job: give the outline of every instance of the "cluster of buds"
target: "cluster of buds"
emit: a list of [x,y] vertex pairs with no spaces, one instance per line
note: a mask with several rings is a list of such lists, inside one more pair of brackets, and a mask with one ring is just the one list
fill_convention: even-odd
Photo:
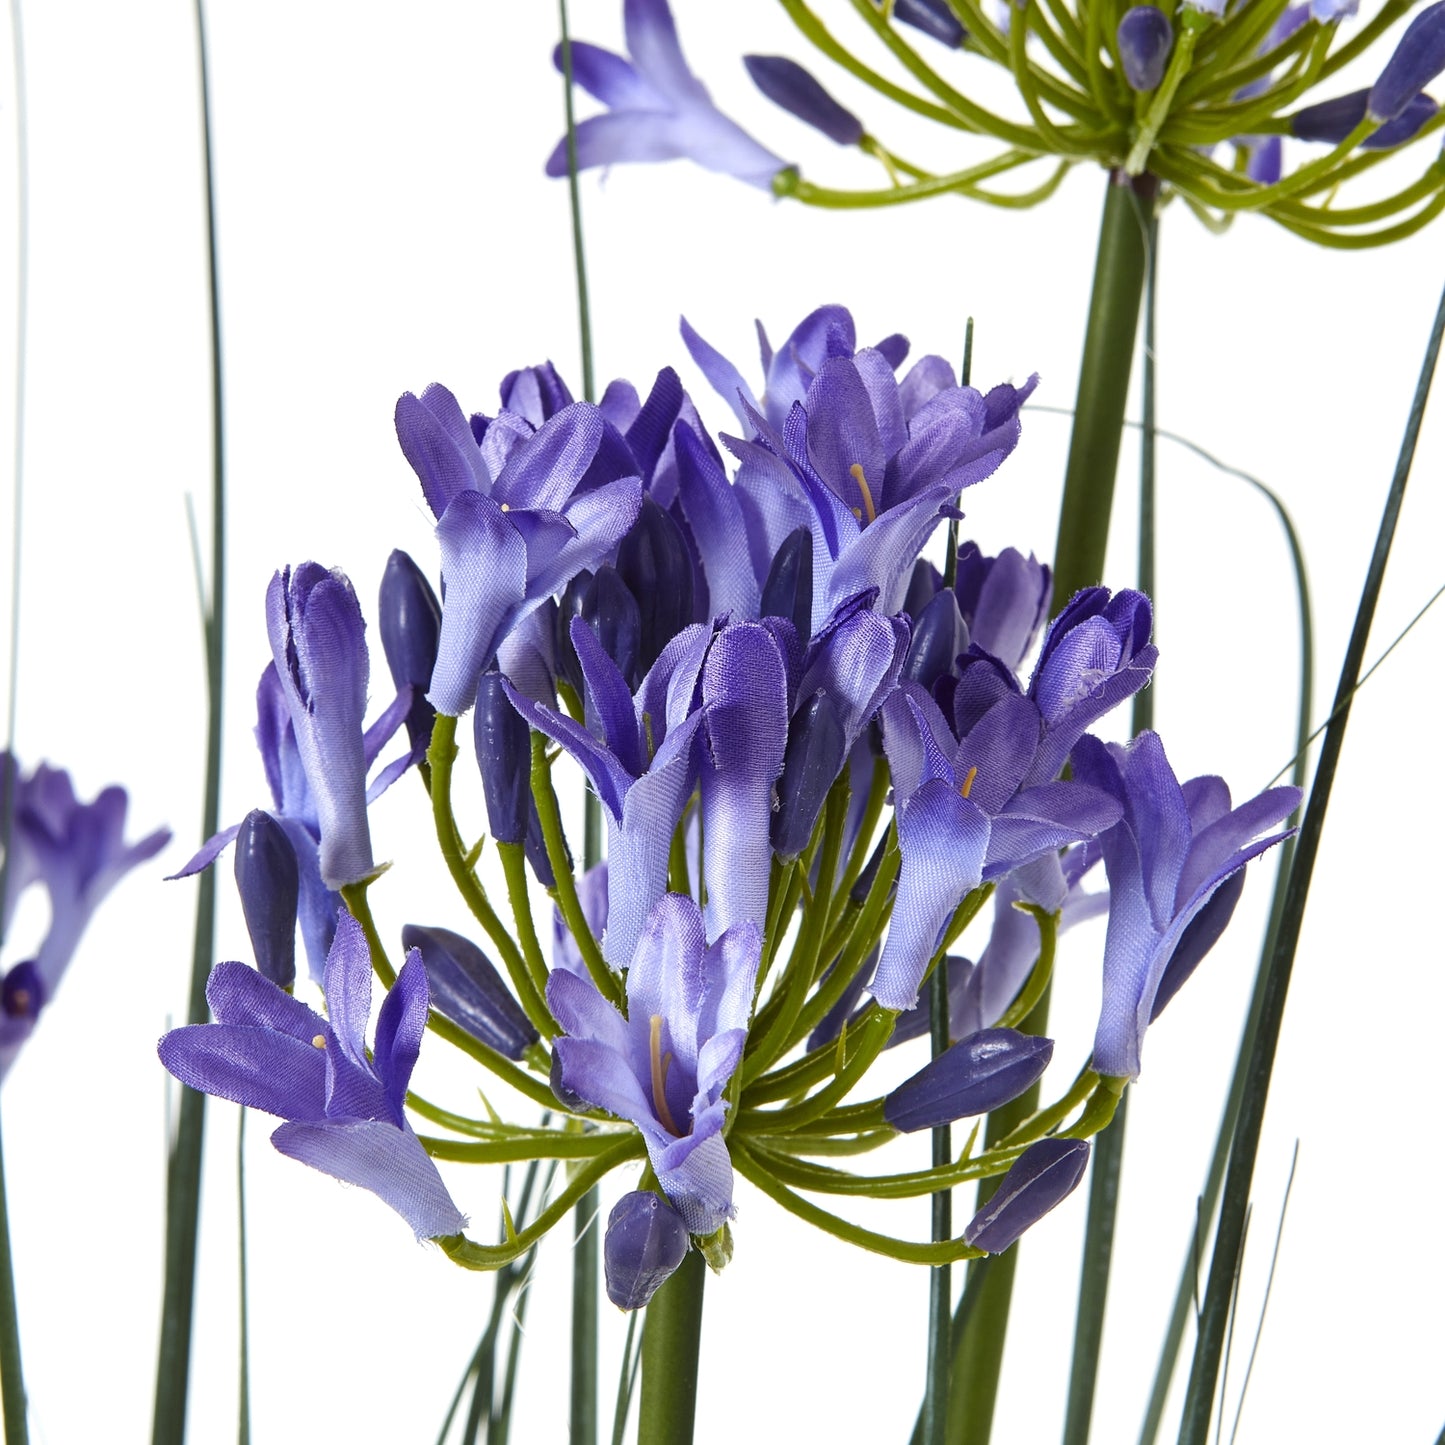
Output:
[[[237,875],[258,966],[219,964],[208,989],[216,1022],[172,1031],[161,1059],[185,1083],[282,1117],[273,1139],[281,1152],[373,1191],[464,1266],[495,1269],[517,1258],[611,1169],[639,1161],[642,1177],[611,1213],[604,1251],[610,1297],[639,1307],[694,1246],[717,1268],[730,1256],[735,1172],[814,1225],[899,1259],[932,1264],[1003,1250],[1077,1185],[1095,1134],[1139,1070],[1144,1032],[1219,936],[1236,904],[1246,862],[1278,840],[1299,793],[1277,788],[1235,808],[1220,778],[1178,781],[1155,734],[1108,746],[1089,729],[1149,682],[1156,657],[1147,597],[1089,587],[1050,617],[1052,575],[1036,558],[962,547],[943,576],[919,554],[968,489],[993,474],[1015,449],[1033,380],[980,393],[896,334],[860,348],[851,314],[836,305],[815,311],[774,351],[763,334],[761,389],[684,322],[688,351],[739,420],[720,450],[671,367],[643,395],[617,380],[597,405],[575,401],[549,363],[507,376],[496,415],[470,415],[439,385],[397,403],[397,436],[437,522],[443,601],[412,559],[393,553],[382,587],[380,628],[396,694],[370,727],[364,721],[369,669],[361,606],[346,576],[311,563],[276,573],[266,600],[272,652],[258,691],[259,737],[272,803],[208,842],[184,872],[205,866],[236,839]],[[991,1114],[1041,1083],[1055,1044],[1026,1030],[1067,925],[1109,912],[1093,1053],[1065,1090],[997,1141],[932,1169],[870,1175],[826,1161],[869,1154],[900,1134]],[[422,762],[439,849],[461,901],[493,952],[447,925],[406,923],[396,970],[372,914],[369,889],[386,892],[372,852],[367,802]],[[498,1244],[474,1242],[433,1160],[569,1160],[568,1185]],[[536,1126],[464,1115],[407,1092],[428,1027],[548,1112]],[[957,1239],[913,1241],[859,1228],[803,1194],[911,1198],[987,1178],[999,1186]],[[477,872],[479,825],[452,808],[460,719],[472,711],[474,752],[513,919],[504,926]],[[566,756],[586,775],[607,831],[606,861],[578,875],[561,820],[553,773]],[[948,1040],[902,1086],[870,1095],[867,1076],[885,1048],[912,1044],[927,1024],[919,992],[945,969]],[[298,926],[328,1015],[291,996]],[[952,950],[991,902],[993,929],[971,959]],[[540,886],[555,904],[550,930],[538,930],[530,900]],[[368,1050],[373,974],[387,989]],[[405,723],[408,741],[384,768],[377,759]],[[1101,861],[1108,890],[1082,886]],[[413,1114],[444,1131],[419,1136]]]
[[[803,34],[831,61],[887,98],[957,133],[988,139],[1002,147],[985,159],[945,174],[918,167],[887,147],[800,65],[786,57],[747,56],[748,71],[765,95],[842,146],[857,146],[884,164],[890,181],[884,189],[849,191],[818,186],[759,144],[716,109],[683,58],[666,0],[624,0],[630,60],[577,42],[571,46],[574,78],[611,109],[577,127],[577,163],[581,167],[683,156],[806,203],[835,207],[885,205],[952,192],[1017,209],[1047,200],[1070,167],[1089,160],[1125,179],[1176,195],[1213,229],[1242,212],[1258,212],[1312,241],[1349,249],[1386,243],[1414,233],[1445,209],[1445,162],[1436,148],[1418,178],[1390,194],[1345,207],[1337,192],[1401,148],[1436,134],[1445,121],[1424,88],[1445,69],[1445,0],[1437,0],[1413,17],[1370,87],[1318,97],[1340,70],[1371,50],[1410,10],[1410,0],[1386,0],[1372,17],[1356,25],[1357,0],[1193,0],[1128,8],[1050,0],[1005,4],[995,19],[975,0],[854,0],[853,6],[908,78],[906,85],[887,79],[843,46],[805,0],[780,0]],[[984,62],[1005,69],[1022,101],[1018,115],[999,114],[971,96],[966,67]],[[993,180],[1037,163],[1051,166],[1045,179],[1028,190],[997,191]],[[1287,138],[1329,149],[1286,170],[1282,143]],[[963,56],[940,69],[927,54],[930,40]],[[548,166],[552,174],[566,174],[566,146],[560,143]]]

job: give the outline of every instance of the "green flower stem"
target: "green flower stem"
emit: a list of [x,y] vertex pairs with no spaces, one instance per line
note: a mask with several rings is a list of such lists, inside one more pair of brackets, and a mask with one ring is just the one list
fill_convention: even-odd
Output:
[[1012,1147],[1033,1142],[1056,1130],[1071,1113],[1087,1103],[1100,1083],[1100,1077],[1091,1070],[1084,1068],[1069,1089],[1055,1104],[1026,1115],[1006,1133],[998,1136],[1001,1147]]
[[802,1058],[766,1074],[750,1085],[743,1096],[746,1108],[750,1110],[767,1103],[797,1098],[815,1084],[837,1073],[846,1061],[848,1049],[857,1046],[858,1035],[856,1027],[852,1033],[842,1032],[838,1037],[805,1054]]
[[1351,37],[1333,53],[1324,66],[1322,76],[1327,77],[1342,68],[1367,50],[1387,30],[1401,18],[1409,13],[1415,0],[1387,0],[1380,11],[1369,20],[1356,27],[1352,27]]
[[[1260,55],[1254,47],[1247,47],[1243,52],[1247,57],[1242,63],[1220,69],[1220,58],[1207,68],[1202,66],[1186,77],[1178,88],[1176,99],[1180,111],[1197,102],[1210,102],[1233,96],[1242,88],[1259,80],[1272,77],[1284,59],[1297,57],[1315,46],[1320,32],[1306,24],[1294,32],[1283,45]],[[1267,29],[1272,23],[1262,9],[1255,19]],[[1271,110],[1278,110],[1278,105],[1271,102]]]
[[508,1230],[509,1238],[498,1246],[481,1245],[463,1235],[443,1237],[435,1241],[452,1260],[462,1267],[480,1271],[493,1271],[520,1257],[566,1215],[579,1200],[614,1168],[630,1159],[641,1157],[646,1152],[641,1136],[631,1131],[612,1142],[606,1151],[579,1168],[563,1189],[534,1222],[519,1232]]
[[1201,38],[1196,48],[1196,60],[1201,69],[1207,64],[1211,70],[1222,64],[1226,64],[1243,53],[1254,54],[1265,37],[1288,7],[1289,0],[1261,0],[1258,4],[1245,7],[1232,7]]
[[759,974],[759,987],[769,970],[795,910],[806,882],[806,875],[812,854],[811,849],[791,864],[783,883],[779,909],[769,931],[765,934],[764,947]]
[[615,1404],[611,1445],[624,1445],[626,1426],[640,1360],[640,1351],[635,1344],[640,1312],[634,1311],[629,1314],[627,1332],[624,1342]]
[[[1168,117],[1175,93],[1191,66],[1194,49],[1202,33],[1214,23],[1211,17],[1191,7],[1185,7],[1179,21],[1178,32],[1165,76],[1152,98],[1139,133],[1127,156],[1124,169],[1129,176],[1136,177],[1144,173],[1148,165],[1150,153]],[[1091,5],[1091,20],[1097,7]]]
[[451,780],[457,749],[455,742],[457,719],[440,713],[434,720],[432,737],[427,756],[432,772],[431,798],[437,843],[455,885],[497,950],[522,1007],[533,1024],[546,1039],[554,1036],[559,1031],[534,983],[518,947],[491,906],[485,892],[463,850],[451,808]]
[[794,199],[802,203],[826,209],[867,209],[905,203],[951,192],[969,194],[975,184],[1030,163],[1041,158],[1039,148],[1010,149],[987,161],[961,171],[927,178],[911,184],[871,190],[841,190],[822,187],[802,179],[795,170],[786,168],[773,178],[773,192],[781,197]]
[[[958,1260],[979,1257],[982,1253],[960,1237],[940,1243],[915,1243],[865,1229],[810,1203],[780,1182],[771,1170],[779,1162],[774,1159],[765,1164],[749,1149],[739,1144],[734,1151],[734,1165],[742,1175],[786,1210],[842,1240],[901,1261],[929,1265],[940,1265]],[[925,1192],[932,1192],[939,1186],[932,1184]]]
[[769,1151],[791,1157],[853,1157],[871,1152],[897,1137],[896,1131],[885,1125],[877,1128],[865,1129],[847,1135],[827,1136],[805,1133],[792,1136],[761,1136],[751,1142],[766,1145]]
[[606,962],[582,910],[577,893],[564,837],[546,749],[546,738],[534,731],[531,738],[531,784],[549,860],[555,876],[556,897],[564,919],[578,946],[589,974],[602,996],[624,1013],[625,1007],[620,982]]
[[900,105],[938,123],[960,130],[975,131],[976,127],[966,122],[951,111],[924,99],[897,85],[856,59],[848,49],[841,45],[802,0],[780,0],[783,9],[802,33],[818,50],[878,93]]
[[845,1197],[863,1197],[886,1200],[919,1198],[936,1193],[940,1188],[950,1188],[1003,1174],[1017,1160],[1026,1146],[993,1149],[975,1157],[961,1159],[936,1168],[885,1175],[862,1175],[850,1170],[839,1170],[790,1155],[779,1137],[747,1135],[740,1144],[770,1168],[781,1181],[811,1191]]
[[828,918],[828,936],[830,940],[848,900],[852,888],[861,873],[874,842],[874,834],[877,828],[891,783],[886,760],[880,757],[874,761],[869,790],[854,843],[838,883]]
[[[199,1219],[206,1095],[190,1088],[181,1089],[176,1135],[167,1164],[164,1280],[153,1417],[153,1445],[181,1445],[185,1435]],[[209,839],[219,830],[226,598],[226,519],[225,418],[210,109],[209,69],[204,4],[196,0],[197,52],[200,84],[203,182],[206,199],[211,405],[212,514],[209,604],[204,626],[208,717],[205,785],[200,837]],[[199,878],[186,1024],[203,1024],[210,1015],[204,988],[215,952],[216,868],[209,868]]]
[[1316,34],[1310,50],[1298,56],[1290,70],[1258,98],[1234,102],[1216,100],[1202,116],[1176,112],[1170,116],[1160,135],[1161,142],[1179,146],[1206,144],[1252,130],[1258,125],[1274,121],[1278,112],[1304,96],[1317,84],[1327,55],[1330,36],[1327,32]]
[[679,1268],[658,1290],[647,1307],[641,1352],[642,1372],[638,1445],[689,1445],[693,1438],[703,1303],[706,1270],[701,1251],[690,1248]]
[[0,1409],[3,1413],[4,1439],[8,1445],[24,1445],[28,1442],[27,1403],[23,1374],[18,1316],[14,1285],[13,1263],[8,1215],[8,1196],[6,1191],[2,1150],[0,1150]]
[[1330,231],[1277,218],[1284,228],[1314,243],[1342,250],[1356,250],[1391,244],[1415,234],[1445,211],[1445,191],[1443,191],[1412,218],[1394,226],[1362,234],[1339,235]]
[[618,1135],[598,1132],[582,1133],[559,1130],[525,1131],[515,1139],[492,1142],[461,1141],[424,1135],[419,1137],[428,1154],[433,1158],[477,1164],[496,1164],[545,1159],[592,1159],[606,1152],[615,1142]]
[[538,996],[544,998],[548,971],[538,939],[531,905],[524,848],[521,843],[497,842],[497,849],[504,872],[510,905],[522,948],[523,956]]
[[1016,999],[993,1026],[1003,1028],[1017,1028],[1028,1018],[1043,997],[1049,986],[1054,966],[1059,920],[1059,912],[1052,913],[1033,905],[1028,905],[1023,909],[1035,918],[1040,934],[1040,950],[1038,960]]
[[1057,612],[1079,589],[1100,583],[1102,576],[1123,421],[1147,264],[1147,234],[1157,188],[1151,176],[1131,181],[1117,172],[1111,175],[1104,206],[1060,518],[1055,562],[1054,605]]
[[[1087,142],[1071,145],[1058,130],[1043,109],[1036,87],[1031,83],[1030,66],[1025,50],[1028,28],[1026,22],[1010,25],[1008,41],[1008,58],[1017,88],[1041,137],[1053,153],[1081,155],[1090,153],[1093,147]],[[1086,114],[1092,115],[1085,106]]]
[[[949,1265],[939,1266],[930,1272],[928,1288],[928,1316],[922,1430],[923,1445],[947,1445],[946,1433],[951,1341],[952,1272]],[[950,1008],[947,958],[943,957],[935,969],[929,985],[931,1057],[935,1060],[950,1047]],[[952,1195],[946,1187],[931,1195],[931,1239],[936,1243],[947,1241],[952,1235]],[[947,1167],[952,1161],[951,1127],[946,1123],[932,1129],[932,1164],[935,1169]]]
[[1111,101],[1117,106],[1117,98],[1115,88],[1104,66],[1101,54],[1102,37],[1101,0],[1089,0],[1084,17],[1084,54],[1089,80],[1090,91],[1100,109],[1108,113]]
[[[992,113],[949,85],[935,72],[884,17],[871,0],[852,0],[854,9],[875,32],[903,66],[950,111],[980,133],[991,135],[1011,145],[1035,151],[1053,151],[1053,145],[1041,144],[1039,135],[1028,127],[1018,125]],[[1071,127],[1059,137],[1065,145],[1076,143],[1077,136]]]
[[1250,1060],[1248,1079],[1234,1137],[1180,1431],[1180,1445],[1203,1445],[1207,1439],[1234,1275],[1241,1250],[1249,1194],[1278,1039],[1310,883],[1368,637],[1398,521],[1426,403],[1445,332],[1445,296],[1442,292],[1430,336],[1338,683],[1332,721],[1327,727],[1289,878],[1281,922],[1265,985],[1259,1026]]
[[[1083,57],[1083,37],[1074,18],[1067,9],[1055,0],[1045,0],[1044,6],[1028,10],[1028,22],[1056,62],[1081,91],[1089,91],[1090,83],[1087,67]],[[1050,25],[1044,14],[1045,10],[1054,23]],[[1098,96],[1093,96],[1094,103],[1098,103]]]

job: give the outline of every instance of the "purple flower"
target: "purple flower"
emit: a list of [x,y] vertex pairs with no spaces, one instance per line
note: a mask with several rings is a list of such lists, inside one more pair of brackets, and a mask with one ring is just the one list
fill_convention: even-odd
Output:
[[1219,777],[1201,777],[1180,785],[1156,734],[1146,731],[1127,746],[1104,744],[1091,737],[1081,738],[1072,756],[1075,776],[1109,793],[1122,807],[1122,819],[1098,840],[1111,886],[1103,971],[1103,1002],[1094,1048],[1093,1068],[1104,1076],[1137,1077],[1144,1033],[1219,936],[1237,903],[1245,864],[1290,834],[1286,830],[1258,840],[1258,835],[1284,820],[1299,805],[1300,791],[1292,787],[1273,788],[1231,811],[1228,786]]
[[884,741],[893,777],[901,864],[892,920],[871,990],[883,1007],[902,1010],[912,1008],[942,927],[966,894],[987,878],[998,878],[1050,851],[1097,835],[1118,820],[1122,807],[1098,787],[1052,781],[1055,770],[1032,782],[1049,739],[1046,725],[1034,700],[1007,690],[956,739],[938,706],[914,684],[905,684],[883,705]]
[[[624,23],[629,59],[584,42],[571,42],[571,58],[574,81],[610,108],[607,113],[584,120],[576,128],[576,157],[579,170],[623,162],[652,162],[683,158],[765,189],[786,165],[717,109],[703,85],[690,70],[681,51],[672,14],[666,0],[624,0]],[[568,175],[567,137],[562,138],[547,161],[546,173],[555,177]],[[560,45],[553,57],[559,71],[565,67]]]
[[955,49],[961,48],[967,38],[967,32],[945,0],[895,0],[892,14],[895,20],[909,25],[927,34],[941,43]]
[[413,948],[380,1010],[371,1059],[367,1055],[365,1032],[370,1010],[372,969],[368,947],[360,926],[343,910],[326,968],[326,992],[331,1023],[243,964],[223,961],[212,970],[206,994],[217,1023],[176,1028],[161,1039],[158,1051],[165,1068],[191,1087],[286,1119],[271,1138],[278,1151],[345,1182],[370,1190],[403,1216],[419,1239],[458,1235],[466,1223],[403,1113],[406,1090],[419,1051],[429,1003],[426,973],[419,952]]
[[604,1243],[604,1269],[608,1298],[619,1308],[628,1312],[645,1306],[662,1283],[680,1266],[690,1246],[688,1230],[680,1214],[653,1191],[633,1191],[624,1195],[610,1212]]
[[603,946],[606,958],[616,968],[625,967],[638,943],[645,920],[666,890],[671,837],[697,781],[696,737],[703,718],[695,699],[713,629],[692,625],[669,644],[634,695],[585,622],[574,617],[570,633],[586,678],[596,735],[547,705],[533,702],[505,681],[503,686],[515,707],[533,728],[559,744],[586,771],[602,803],[608,830],[608,924]]
[[1367,113],[1372,120],[1381,123],[1394,120],[1403,114],[1428,83],[1445,70],[1445,0],[1437,0],[1418,14],[1407,28],[1390,59],[1369,94]]
[[837,144],[846,146],[857,145],[865,132],[861,121],[836,101],[804,67],[787,57],[777,56],[745,55],[742,60],[750,76],[760,91],[782,108],[820,131]]
[[752,616],[757,613],[759,589],[782,545],[801,525],[813,533],[811,629],[816,630],[839,603],[863,590],[878,589],[877,609],[888,615],[900,610],[917,554],[941,519],[952,513],[955,494],[992,474],[1019,441],[1018,412],[1035,385],[997,387],[986,396],[955,383],[951,368],[939,357],[925,357],[899,383],[892,372],[907,350],[901,337],[854,352],[852,318],[841,308],[822,308],[797,328],[785,362],[765,351],[769,388],[760,411],[737,370],[684,324],[684,338],[713,386],[735,403],[751,434],[750,439],[723,438],[741,464],[731,487],[712,460],[679,449],[681,503],[697,538],[709,588]]
[[1127,10],[1119,20],[1117,31],[1118,50],[1126,79],[1133,90],[1141,93],[1152,92],[1161,82],[1173,43],[1173,30],[1168,18],[1154,5],[1140,5]]
[[963,1232],[966,1242],[991,1254],[1001,1253],[1073,1191],[1082,1178],[1090,1152],[1089,1141],[1049,1137],[1030,1145],[1004,1176],[997,1189]]
[[18,963],[6,973],[0,997],[0,1080],[3,1078],[46,1004],[54,995],[95,910],[126,873],[159,852],[171,838],[169,829],[160,828],[134,844],[123,842],[128,799],[122,787],[107,787],[89,804],[78,801],[68,773],[41,763],[29,777],[21,777],[17,761],[7,752],[0,752],[0,814],[11,818],[4,917],[10,920],[22,892],[33,883],[44,884],[50,907],[49,927],[34,959]]
[[564,1087],[588,1103],[634,1124],[643,1136],[651,1165],[665,1194],[693,1235],[713,1234],[733,1214],[731,1161],[722,1134],[727,1106],[722,1094],[743,1053],[761,950],[761,931],[750,922],[736,926],[706,948],[700,909],[689,897],[668,893],[651,912],[626,974],[627,1015],[625,1019],[588,980],[562,970],[551,973],[546,990],[547,1004],[566,1034],[553,1041]]
[[581,402],[562,408],[536,429],[525,417],[506,411],[490,421],[477,416],[469,423],[450,391],[433,384],[419,398],[408,392],[399,399],[394,416],[398,439],[436,518],[445,594],[438,651],[428,698],[440,713],[458,717],[474,703],[478,680],[512,629],[584,569],[595,567],[609,554],[636,520],[642,484],[633,473],[634,459],[598,408]]
[[[1370,91],[1363,89],[1306,107],[1290,117],[1291,134],[1300,139],[1337,145],[1343,141],[1365,117]],[[1408,102],[1398,115],[1381,126],[1361,143],[1361,148],[1375,150],[1388,149],[1409,141],[1440,108],[1430,96],[1420,93]]]
[[912,1132],[953,1122],[957,1119],[985,1114],[1020,1096],[1041,1077],[1051,1059],[1054,1041],[1008,1029],[987,1029],[954,1043],[885,1097],[883,1113],[888,1123],[902,1132]]

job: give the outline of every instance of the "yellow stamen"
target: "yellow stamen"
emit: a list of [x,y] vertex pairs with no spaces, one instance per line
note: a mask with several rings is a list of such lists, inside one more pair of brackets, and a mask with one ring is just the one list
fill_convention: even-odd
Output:
[[861,464],[855,463],[849,467],[850,473],[857,483],[861,494],[866,514],[865,526],[876,520],[876,508],[868,485]]
[[653,1100],[659,1120],[673,1135],[681,1137],[682,1132],[677,1126],[670,1111],[665,1094],[665,1083],[667,1071],[673,1056],[670,1052],[664,1055],[660,1051],[663,1016],[655,1014],[650,1018],[650,1043],[651,1077]]
[[500,510],[504,513],[509,513],[511,509],[509,503],[503,502],[500,506]]
[[972,787],[977,775],[978,770],[976,766],[971,766],[960,789],[961,795],[965,799],[969,798]]
[[326,1040],[323,1034],[317,1033],[311,1041],[313,1046],[319,1049],[324,1049],[326,1046]]

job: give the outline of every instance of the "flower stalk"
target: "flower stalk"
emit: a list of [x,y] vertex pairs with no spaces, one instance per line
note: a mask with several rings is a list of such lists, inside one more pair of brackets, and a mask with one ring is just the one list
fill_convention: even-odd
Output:
[[690,1445],[693,1440],[704,1288],[707,1274],[700,1250],[691,1248],[679,1268],[658,1290],[648,1307],[643,1329],[641,1397],[639,1411],[639,1445]]

